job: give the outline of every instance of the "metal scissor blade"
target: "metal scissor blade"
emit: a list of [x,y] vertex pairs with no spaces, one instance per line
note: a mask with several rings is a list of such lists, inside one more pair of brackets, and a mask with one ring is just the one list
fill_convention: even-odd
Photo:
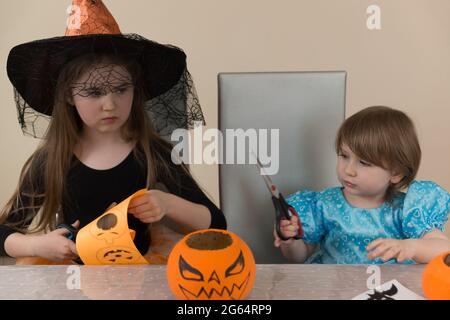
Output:
[[258,163],[256,163],[259,169],[267,187],[274,197],[279,198],[279,192],[277,188],[270,178],[266,173],[257,155],[252,151],[253,154],[257,162]]

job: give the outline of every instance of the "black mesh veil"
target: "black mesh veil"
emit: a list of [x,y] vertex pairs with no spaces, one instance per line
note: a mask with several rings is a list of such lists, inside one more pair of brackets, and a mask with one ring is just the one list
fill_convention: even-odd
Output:
[[[194,122],[199,121],[205,124],[203,113],[199,101],[192,78],[187,68],[182,75],[178,83],[166,92],[145,102],[145,109],[151,121],[156,132],[162,137],[169,138],[173,131],[179,128],[190,129],[194,128]],[[18,121],[22,130],[25,135],[40,138],[44,137],[52,117],[37,111],[27,104],[15,87],[14,90],[14,98],[17,110]]]
[[150,118],[157,133],[167,139],[176,128],[190,129],[194,127],[194,122],[199,121],[205,124],[204,118],[193,80],[186,66],[186,56],[181,49],[171,45],[163,45],[134,34],[124,35],[98,35],[59,37],[34,41],[17,46],[12,49],[8,57],[7,67],[8,75],[13,85],[18,118],[23,134],[38,138],[44,137],[50,121],[54,102],[56,83],[61,70],[67,62],[74,58],[87,53],[114,54],[119,54],[127,59],[136,59],[144,75],[142,80],[145,94],[145,109]]
[[28,105],[22,97],[16,88],[14,88],[14,97],[16,104],[18,119],[19,123],[24,134],[30,136],[37,138],[42,138],[44,137],[50,122],[51,116],[46,115],[35,110]]
[[150,100],[145,103],[145,108],[152,121],[155,131],[160,135],[166,137],[170,136],[173,131],[178,128],[190,129],[194,128],[194,122],[200,121],[205,124],[203,113],[199,101],[192,78],[188,70],[185,69],[178,83],[166,92]]

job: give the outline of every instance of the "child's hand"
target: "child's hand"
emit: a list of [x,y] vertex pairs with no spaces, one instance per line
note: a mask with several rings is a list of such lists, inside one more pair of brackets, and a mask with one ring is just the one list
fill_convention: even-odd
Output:
[[167,211],[167,197],[169,194],[159,190],[152,189],[147,191],[144,195],[135,198],[131,200],[128,208],[128,212],[132,214],[143,223],[150,223],[158,221],[162,219],[166,215]]
[[[280,230],[283,236],[287,238],[288,237],[293,237],[298,234],[297,233],[299,228],[298,225],[298,219],[296,216],[292,216],[291,220],[288,220],[284,219],[280,221]],[[282,244],[290,244],[296,241],[292,238],[288,240],[283,240],[279,237],[277,233],[276,228],[274,228],[274,239],[275,237],[274,246],[278,247]]]
[[398,263],[406,260],[413,259],[416,253],[416,249],[411,239],[400,240],[396,239],[385,239],[379,238],[370,243],[366,248],[368,252],[368,258],[373,259],[380,257],[383,261],[387,261],[395,257]]
[[[33,241],[33,255],[54,261],[73,260],[77,258],[78,256],[75,243],[64,236],[64,235],[70,231],[64,228],[60,228],[48,233],[43,235],[37,236],[35,241]],[[71,225],[75,228],[79,228],[79,222],[78,220]]]

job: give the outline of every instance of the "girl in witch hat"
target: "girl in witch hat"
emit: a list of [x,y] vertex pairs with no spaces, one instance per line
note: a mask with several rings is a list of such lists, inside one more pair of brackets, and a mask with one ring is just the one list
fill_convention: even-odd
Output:
[[[7,74],[14,88],[19,123],[24,133],[43,139],[42,143],[26,162],[22,170],[17,189],[0,213],[0,254],[15,257],[35,256],[55,261],[77,258],[75,243],[64,236],[67,230],[54,228],[57,224],[63,222],[76,228],[83,227],[104,212],[112,202],[120,202],[139,189],[148,188],[147,194],[131,201],[129,209],[129,227],[137,232],[134,241],[141,254],[145,254],[151,245],[148,224],[166,218],[186,230],[210,228],[226,228],[225,216],[208,198],[197,185],[184,164],[175,164],[171,159],[172,145],[162,138],[177,128],[191,128],[196,120],[205,122],[192,80],[186,66],[186,56],[180,48],[154,42],[135,34],[121,34],[118,25],[101,0],[74,0],[72,13],[65,36],[35,41],[16,46],[10,52],[7,63]],[[154,189],[157,183],[165,185],[166,191]],[[31,221],[36,222],[34,228],[29,228]],[[48,233],[33,233],[44,230]]]

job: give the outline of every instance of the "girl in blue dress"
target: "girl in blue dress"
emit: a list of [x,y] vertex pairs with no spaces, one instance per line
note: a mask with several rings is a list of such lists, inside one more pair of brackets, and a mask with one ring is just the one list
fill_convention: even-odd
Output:
[[[285,257],[293,262],[358,264],[383,263],[427,263],[435,256],[450,249],[450,241],[442,231],[450,210],[450,194],[434,182],[414,180],[420,164],[421,152],[414,126],[409,117],[401,111],[386,107],[369,107],[348,118],[339,129],[336,140],[337,164],[337,175],[342,187],[329,188],[320,192],[308,191],[299,191],[291,195],[286,200],[298,211],[303,231],[303,239],[282,241],[274,231],[275,246],[280,248]],[[299,228],[298,219],[294,217],[289,221],[284,219],[281,224],[281,232],[286,238],[296,236]],[[399,190],[408,188],[406,193]]]

